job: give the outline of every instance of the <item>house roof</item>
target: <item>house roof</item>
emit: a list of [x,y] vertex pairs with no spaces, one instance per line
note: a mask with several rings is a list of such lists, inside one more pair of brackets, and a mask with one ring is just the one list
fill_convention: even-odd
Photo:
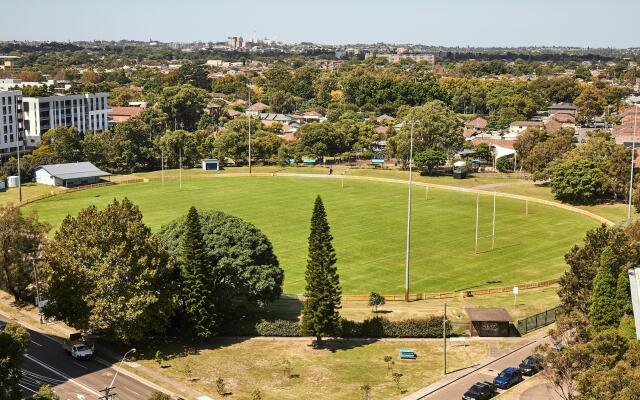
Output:
[[512,322],[512,318],[506,309],[502,308],[464,308],[469,317],[470,321],[487,322]]
[[35,170],[43,169],[55,178],[66,180],[71,179],[93,177],[110,176],[111,174],[99,169],[90,162],[78,162],[76,163],[55,164],[47,165],[41,165]]
[[263,111],[269,107],[265,104],[261,102],[258,102],[253,104],[247,109],[250,111]]
[[127,116],[131,117],[136,116],[145,108],[137,107],[115,106],[109,110],[108,114],[111,116]]
[[489,138],[475,138],[471,141],[474,145],[481,144],[486,144],[490,146],[495,146],[495,145],[511,149],[513,149],[515,141],[513,140],[504,140]]
[[540,121],[515,121],[511,123],[510,126],[543,126],[543,123]]
[[552,110],[577,110],[577,107],[571,104],[565,103],[558,103],[552,105],[547,109]]
[[465,123],[467,124],[464,125],[468,126],[480,128],[483,128],[487,126],[488,122],[487,120],[481,117],[477,117],[473,119]]
[[394,118],[386,114],[385,114],[378,116],[375,120],[378,122],[383,122],[387,120],[393,119]]

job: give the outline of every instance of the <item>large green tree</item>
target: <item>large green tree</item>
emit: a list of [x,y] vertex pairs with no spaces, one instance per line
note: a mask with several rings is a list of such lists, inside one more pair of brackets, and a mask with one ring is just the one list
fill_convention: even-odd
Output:
[[[411,108],[403,117],[405,121],[415,121],[413,137],[414,145],[414,155],[431,148],[448,154],[462,147],[464,140],[461,127],[455,114],[442,101],[432,101],[423,106]],[[396,157],[402,160],[406,166],[409,156],[411,123],[405,123],[398,134],[388,140],[389,150]]]
[[[274,253],[271,242],[260,230],[250,223],[224,213],[215,211],[200,211],[199,215],[206,256],[206,269],[203,273],[210,295],[210,310],[215,310],[215,321],[219,323],[227,318],[234,318],[233,312],[242,302],[260,306],[275,300],[281,295],[284,274]],[[180,245],[186,233],[186,216],[177,219],[162,227],[160,235],[164,244],[179,267],[183,268],[180,253]]]
[[142,215],[138,207],[125,198],[121,201],[115,200],[102,211],[93,206],[81,210],[76,217],[66,216],[53,239],[45,248],[43,258],[46,275],[46,294],[49,301],[44,311],[45,315],[55,317],[78,329],[90,331],[102,331],[122,340],[133,340],[141,338],[144,333],[154,331],[161,332],[166,328],[175,309],[175,288],[170,259],[160,242],[142,222]]
[[34,156],[43,157],[47,157],[51,163],[67,163],[83,161],[83,157],[81,143],[81,136],[75,127],[62,127],[54,128],[49,130],[43,134],[40,146],[33,152]]
[[555,197],[560,200],[571,203],[586,204],[592,203],[604,193],[602,173],[596,161],[584,158],[570,160],[554,165],[551,171],[551,190]]
[[159,96],[157,104],[162,111],[168,115],[168,123],[171,128],[176,129],[194,130],[209,100],[207,91],[194,86],[190,84],[182,84],[180,85],[164,87]]
[[299,151],[304,154],[317,157],[320,160],[327,156],[332,156],[341,153],[345,150],[344,137],[335,129],[331,123],[327,122],[311,123],[303,125],[296,134],[299,139]]
[[339,311],[341,300],[341,290],[338,273],[335,264],[337,260],[332,243],[333,238],[331,234],[330,229],[322,199],[318,196],[315,201],[311,222],[311,231],[309,237],[309,252],[305,277],[306,281],[304,306],[303,307],[301,328],[305,334],[316,336],[316,343],[320,344],[323,336],[334,335],[338,333],[340,320]]
[[0,398],[4,400],[22,400],[22,390],[20,386],[21,372],[23,357],[29,344],[30,336],[26,329],[19,325],[15,324],[8,324],[3,331],[0,331]]
[[435,168],[445,163],[447,159],[446,154],[441,151],[432,149],[428,149],[424,151],[416,154],[414,158],[414,162],[416,167],[422,172],[428,175],[432,175],[434,168]]
[[0,208],[0,257],[0,287],[8,291],[20,302],[32,300],[30,286],[34,281],[34,269],[38,260],[39,252],[46,239],[46,233],[50,228],[48,224],[39,222],[36,215],[22,215],[19,208],[9,205]]
[[196,336],[204,340],[216,332],[217,324],[215,317],[215,304],[212,300],[211,287],[208,280],[209,262],[206,255],[199,215],[195,207],[191,207],[187,215],[184,227],[184,231],[180,241],[180,252],[179,259],[182,282],[182,288],[181,297],[184,310],[190,323],[191,329]]

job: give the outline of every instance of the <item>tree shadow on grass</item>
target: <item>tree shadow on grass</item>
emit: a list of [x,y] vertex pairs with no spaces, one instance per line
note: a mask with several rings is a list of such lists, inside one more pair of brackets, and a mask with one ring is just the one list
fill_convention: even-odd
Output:
[[374,338],[368,339],[334,338],[329,339],[324,339],[318,344],[315,339],[308,345],[315,349],[322,350],[328,350],[334,353],[341,351],[351,350],[357,348],[366,346],[377,342],[379,340]]

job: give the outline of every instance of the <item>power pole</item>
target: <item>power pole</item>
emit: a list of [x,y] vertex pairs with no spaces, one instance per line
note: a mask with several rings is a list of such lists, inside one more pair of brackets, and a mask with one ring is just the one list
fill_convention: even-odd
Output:
[[16,139],[17,161],[17,171],[18,179],[19,199],[19,203],[23,202],[22,201],[22,197],[21,178],[20,157],[20,144],[19,142],[20,136],[19,132],[16,132]]
[[[251,150],[251,110],[249,110],[248,117],[248,155],[249,175],[253,174],[252,173]],[[248,88],[248,93],[249,109],[251,106],[251,86],[249,83]]]
[[627,219],[631,221],[632,214],[631,209],[632,205],[633,183],[633,179],[635,159],[636,140],[637,118],[637,105],[634,105],[634,116],[633,135],[632,148],[631,171],[628,199],[628,208]]
[[182,149],[180,146],[179,151],[179,184],[180,190],[182,187]]
[[114,391],[113,393],[111,392],[115,390],[115,387],[108,387],[101,390],[99,390],[99,392],[104,393],[100,398],[99,396],[99,400],[111,400],[116,398],[116,394]]
[[447,304],[445,301],[444,306],[443,329],[444,354],[444,375],[448,374],[447,373],[447,349],[446,332],[447,312]]

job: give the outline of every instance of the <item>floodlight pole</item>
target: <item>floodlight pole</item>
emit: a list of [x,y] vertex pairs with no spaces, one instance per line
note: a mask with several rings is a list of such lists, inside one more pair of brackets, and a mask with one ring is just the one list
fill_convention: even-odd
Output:
[[633,134],[632,147],[631,170],[630,183],[629,187],[628,202],[628,212],[627,219],[631,221],[631,217],[632,213],[631,210],[632,204],[633,182],[635,155],[636,132],[637,126],[637,105],[634,104],[634,119]]
[[182,161],[181,146],[179,149],[179,184],[180,190],[182,187]]
[[16,131],[16,139],[17,161],[17,173],[18,179],[19,199],[19,203],[23,202],[22,201],[22,197],[21,178],[20,157],[20,144],[19,146],[20,133]]
[[161,151],[161,177],[162,183],[164,186],[164,148],[162,148]]
[[492,251],[494,248],[495,240],[495,236],[496,216],[496,194],[494,191],[493,198],[493,209],[492,228]]
[[447,373],[447,349],[446,332],[447,312],[447,304],[445,301],[444,306],[443,327],[443,333],[444,353],[444,375],[448,374]]
[[429,186],[428,184],[427,184],[425,188],[425,200],[429,201],[428,200]]
[[410,143],[409,166],[409,186],[408,197],[407,220],[406,250],[405,279],[405,301],[409,303],[410,261],[410,245],[411,223],[412,188],[412,174],[413,152],[413,135],[414,127],[417,122],[414,120],[410,121],[411,126],[410,133]]
[[[253,174],[252,173],[251,149],[251,110],[249,110],[248,115],[248,155],[249,175]],[[249,83],[248,88],[248,95],[249,109],[251,106],[251,86]]]
[[476,211],[476,215],[475,234],[475,253],[477,253],[478,249],[478,238],[479,220],[478,222],[479,216],[479,198],[480,194],[478,193],[477,192]]

